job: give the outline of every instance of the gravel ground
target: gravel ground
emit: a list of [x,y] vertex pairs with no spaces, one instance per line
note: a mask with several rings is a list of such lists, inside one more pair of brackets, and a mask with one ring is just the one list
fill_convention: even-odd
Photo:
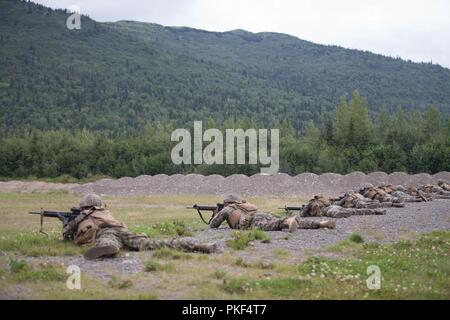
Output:
[[[293,263],[301,262],[311,254],[317,252],[326,245],[331,245],[341,240],[347,239],[354,232],[361,234],[366,241],[376,241],[384,243],[396,242],[402,239],[414,238],[419,233],[426,233],[438,230],[450,230],[450,200],[436,200],[426,203],[407,203],[405,208],[389,208],[386,215],[378,216],[356,216],[348,218],[336,219],[337,223],[336,229],[332,230],[325,229],[315,230],[299,230],[295,233],[279,232],[267,232],[272,239],[271,243],[261,243],[257,241],[251,244],[246,250],[238,251],[230,249],[226,246],[225,241],[231,238],[232,231],[227,227],[222,227],[218,229],[206,229],[198,233],[193,239],[199,242],[218,242],[223,251],[227,251],[236,257],[242,257],[247,261],[261,261],[269,263],[277,262],[277,250],[281,249],[289,253]],[[115,274],[128,275],[134,274],[142,271],[144,262],[151,256],[151,252],[125,252],[121,256],[115,259],[107,259],[95,261],[85,261],[82,256],[72,257],[47,257],[27,258],[30,262],[60,264],[65,266],[72,265],[77,265],[89,275],[108,280]],[[320,253],[327,255],[334,254]]]

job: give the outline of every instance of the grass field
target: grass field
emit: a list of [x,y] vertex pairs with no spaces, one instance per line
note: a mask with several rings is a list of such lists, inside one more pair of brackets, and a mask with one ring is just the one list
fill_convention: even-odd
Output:
[[[247,243],[252,241],[271,242],[264,232],[243,232],[233,235],[225,253],[213,255],[195,254],[165,249],[152,252],[130,253],[130,259],[136,260],[137,272],[129,273],[116,272],[119,259],[95,262],[81,266],[91,268],[90,272],[82,273],[81,290],[69,290],[66,286],[66,267],[72,261],[83,263],[83,258],[79,256],[85,249],[59,239],[60,222],[47,219],[45,225],[48,236],[38,233],[39,218],[25,213],[42,208],[52,210],[65,210],[78,204],[79,196],[61,192],[48,193],[20,193],[0,194],[0,298],[57,299],[187,299],[349,299],[450,299],[450,232],[446,231],[423,235],[415,240],[383,245],[374,242],[366,243],[360,235],[354,233],[348,239],[314,253],[303,263],[293,263],[292,256],[281,248],[275,253],[275,262],[251,260],[236,254],[253,250]],[[104,197],[105,201],[115,216],[125,222],[132,230],[146,233],[153,237],[161,238],[182,235],[193,235],[205,226],[194,211],[184,208],[194,203],[213,204],[221,199],[213,197],[160,196],[156,197]],[[283,214],[278,208],[287,203],[295,203],[293,199],[268,199],[256,198],[250,200],[266,210]],[[367,283],[369,266],[378,266],[381,272],[381,287],[377,290],[368,289]]]

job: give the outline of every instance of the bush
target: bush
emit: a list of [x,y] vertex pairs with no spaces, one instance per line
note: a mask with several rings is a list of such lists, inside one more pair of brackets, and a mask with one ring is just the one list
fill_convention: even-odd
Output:
[[219,279],[223,279],[225,278],[227,274],[226,271],[222,270],[218,270],[214,271],[211,275],[212,278]]
[[360,235],[356,233],[353,233],[349,238],[350,241],[352,242],[359,243],[363,243],[364,241],[363,237]]
[[230,247],[236,250],[242,250],[246,248],[250,242],[255,240],[259,240],[263,243],[268,243],[272,240],[270,238],[264,231],[260,230],[253,230],[249,231],[235,231],[232,236],[233,236],[233,239],[228,241],[227,244]]

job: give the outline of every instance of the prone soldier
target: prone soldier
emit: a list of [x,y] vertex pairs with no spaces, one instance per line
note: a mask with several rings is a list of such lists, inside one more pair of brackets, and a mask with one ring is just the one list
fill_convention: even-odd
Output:
[[[432,198],[433,199],[450,199],[450,191],[445,190],[445,189],[440,186],[436,186],[431,184],[428,184],[420,186],[417,189],[422,192],[428,197]],[[443,183],[440,185],[444,185],[446,184],[441,181],[439,181]]]
[[266,231],[279,231],[287,228],[291,233],[299,229],[335,228],[335,221],[316,221],[303,219],[299,216],[296,216],[284,218],[277,218],[271,215],[271,214],[259,212],[256,206],[241,199],[238,195],[230,194],[224,199],[224,207],[220,212],[216,213],[210,222],[210,228],[218,228],[225,220],[231,229],[260,229]]
[[365,197],[370,199],[379,201],[383,206],[388,207],[404,207],[404,203],[403,199],[394,196],[388,193],[390,191],[394,189],[390,187],[388,188],[384,186],[380,188],[376,188],[371,183],[367,183],[360,189],[360,193]]
[[[338,199],[331,204],[335,205],[340,206],[344,208],[354,208],[359,209],[366,208],[373,209],[392,206],[393,203],[386,202],[382,202],[365,197],[361,194],[353,191],[354,190],[349,190],[343,195]],[[396,205],[398,204],[393,204]]]
[[450,184],[445,183],[443,180],[439,180],[438,182],[438,186],[442,188],[443,190],[448,191],[450,192]]
[[185,239],[157,240],[151,239],[143,234],[136,234],[129,231],[123,223],[115,219],[107,209],[103,205],[101,198],[95,194],[89,194],[84,196],[80,203],[80,214],[74,219],[63,224],[63,237],[66,239],[73,239],[76,245],[95,245],[84,254],[85,259],[90,260],[96,259],[102,257],[113,257],[123,248],[136,251],[147,250],[151,250],[166,247],[187,251],[196,251],[206,253],[212,253],[218,251],[217,244],[198,244]]
[[424,194],[416,189],[417,188],[408,188],[408,189],[401,185],[399,185],[395,187],[395,191],[394,191],[390,194],[395,197],[399,198],[406,202],[417,202],[428,201]]
[[363,208],[343,207],[338,205],[332,204],[329,200],[322,196],[316,196],[310,200],[300,213],[300,216],[305,217],[316,217],[323,216],[335,218],[344,218],[349,217],[353,215],[384,215],[387,211],[384,209]]

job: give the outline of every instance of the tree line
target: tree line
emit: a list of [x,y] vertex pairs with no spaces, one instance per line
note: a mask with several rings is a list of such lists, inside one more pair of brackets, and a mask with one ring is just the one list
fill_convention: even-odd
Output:
[[[442,115],[437,108],[431,105],[423,112],[406,110],[399,106],[394,114],[385,106],[372,116],[369,115],[369,107],[365,98],[355,91],[350,99],[341,98],[333,117],[329,117],[319,124],[309,123],[303,132],[299,132],[292,123],[296,119],[274,121],[272,128],[280,128],[280,171],[293,175],[305,172],[323,173],[330,172],[345,174],[356,170],[365,172],[382,171],[386,172],[403,171],[411,173],[450,171],[450,118]],[[217,174],[227,175],[236,174],[254,174],[260,171],[259,165],[174,165],[171,160],[171,150],[177,142],[171,142],[171,134],[178,126],[173,122],[149,122],[140,132],[114,135],[105,132],[91,131],[87,129],[77,130],[4,130],[0,131],[0,178],[53,178],[61,176],[68,176],[80,179],[92,176],[103,175],[113,177],[182,173]],[[223,130],[227,128],[258,128],[262,125],[249,118],[231,118],[219,123],[211,118],[203,121],[204,128],[218,128]]]

